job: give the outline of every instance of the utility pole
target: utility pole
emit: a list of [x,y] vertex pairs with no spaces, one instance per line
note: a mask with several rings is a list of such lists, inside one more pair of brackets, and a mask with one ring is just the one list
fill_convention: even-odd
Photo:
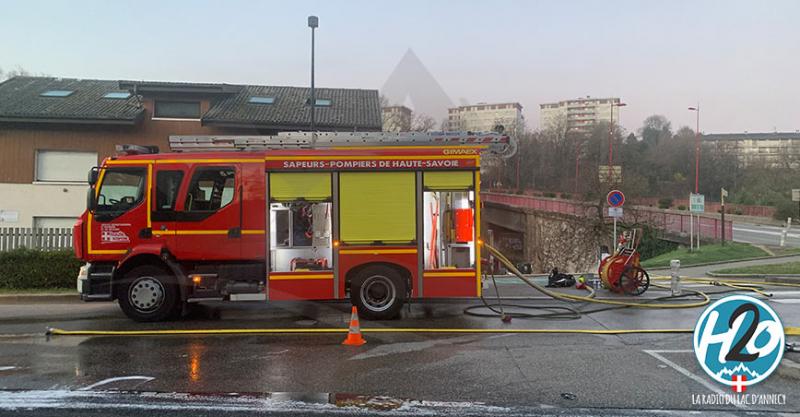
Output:
[[611,102],[610,113],[609,136],[608,140],[609,144],[608,169],[609,183],[613,188],[613,181],[614,177],[612,169],[613,163],[613,125],[614,127],[613,117],[614,107],[621,107],[626,106],[626,103],[616,102],[612,98]]
[[308,27],[311,28],[311,63],[310,102],[311,109],[310,118],[310,129],[313,133],[315,130],[315,114],[316,106],[315,83],[315,30],[318,26],[319,20],[317,16],[308,16]]
[[728,194],[727,190],[723,188],[721,190],[721,231],[722,245],[724,246],[726,244],[725,237],[726,239],[725,232],[725,198]]
[[[700,129],[699,127],[700,113],[699,101],[696,107],[688,107],[688,110],[696,112],[696,120],[695,143],[695,186],[694,193],[699,195],[699,163],[700,141]],[[700,220],[700,216],[698,213],[698,232],[697,236],[698,240],[697,248],[699,249]],[[693,220],[693,216],[690,210],[690,225]]]

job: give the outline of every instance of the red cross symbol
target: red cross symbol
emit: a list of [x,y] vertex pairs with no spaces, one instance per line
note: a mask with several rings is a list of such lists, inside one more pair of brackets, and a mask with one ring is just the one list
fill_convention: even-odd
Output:
[[741,393],[746,391],[746,387],[743,383],[748,380],[747,379],[746,375],[733,375],[732,380],[734,383],[732,387],[733,392]]

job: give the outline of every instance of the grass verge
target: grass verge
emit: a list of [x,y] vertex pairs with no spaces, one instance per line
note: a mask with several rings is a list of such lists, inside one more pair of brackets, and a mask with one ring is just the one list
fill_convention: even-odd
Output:
[[769,254],[763,250],[752,245],[743,243],[730,242],[725,245],[717,244],[701,245],[700,249],[691,252],[685,247],[681,247],[677,249],[643,261],[641,265],[647,268],[669,267],[670,260],[675,259],[679,259],[682,267],[713,262],[726,261],[733,261],[743,259],[768,256]]
[[786,262],[786,263],[763,265],[755,265],[746,267],[732,268],[725,269],[714,271],[715,273],[734,274],[767,274],[771,275],[792,274],[800,274],[800,262]]

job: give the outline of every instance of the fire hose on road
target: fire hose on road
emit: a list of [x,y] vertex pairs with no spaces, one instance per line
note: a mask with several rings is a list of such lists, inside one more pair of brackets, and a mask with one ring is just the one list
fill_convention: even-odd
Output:
[[[511,261],[495,248],[483,242],[484,247],[495,257],[516,277],[532,288],[556,300],[571,302],[583,302],[609,305],[608,307],[590,310],[581,310],[567,306],[535,305],[503,303],[493,277],[497,302],[489,303],[485,298],[481,297],[483,304],[468,307],[464,310],[465,314],[483,317],[500,317],[506,320],[513,318],[579,319],[584,314],[621,308],[677,309],[702,307],[710,303],[710,298],[707,293],[691,289],[685,289],[687,293],[680,295],[670,295],[637,302],[630,301],[601,299],[595,298],[596,293],[592,288],[586,287],[590,294],[584,296],[554,291],[533,282],[519,271]],[[686,279],[692,282],[704,282],[713,285],[728,287],[730,289],[711,293],[712,295],[738,291],[751,291],[767,297],[772,295],[762,290],[765,283],[745,281],[739,281],[735,283],[694,279]],[[536,314],[524,312],[505,312],[506,306],[513,309],[534,310],[544,310],[548,312]],[[693,296],[702,298],[698,301],[674,303],[669,301]],[[775,283],[776,286],[800,287],[798,284],[792,284]],[[665,285],[653,284],[656,288],[668,289]],[[480,312],[479,309],[487,309],[492,312]]]

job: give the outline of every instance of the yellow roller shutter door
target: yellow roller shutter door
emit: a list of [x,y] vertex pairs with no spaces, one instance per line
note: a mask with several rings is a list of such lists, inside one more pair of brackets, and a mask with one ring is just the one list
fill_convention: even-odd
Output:
[[293,201],[303,199],[309,201],[323,201],[331,199],[331,173],[270,173],[270,196],[273,201]]
[[416,221],[415,204],[415,174],[411,172],[371,172],[367,173],[345,172],[339,174],[340,206],[340,239],[346,243],[370,243],[378,241],[388,244],[397,243],[409,243],[415,240]]
[[424,172],[424,188],[431,190],[464,190],[471,189],[473,185],[473,177],[474,173],[471,171],[431,171],[427,172]]

